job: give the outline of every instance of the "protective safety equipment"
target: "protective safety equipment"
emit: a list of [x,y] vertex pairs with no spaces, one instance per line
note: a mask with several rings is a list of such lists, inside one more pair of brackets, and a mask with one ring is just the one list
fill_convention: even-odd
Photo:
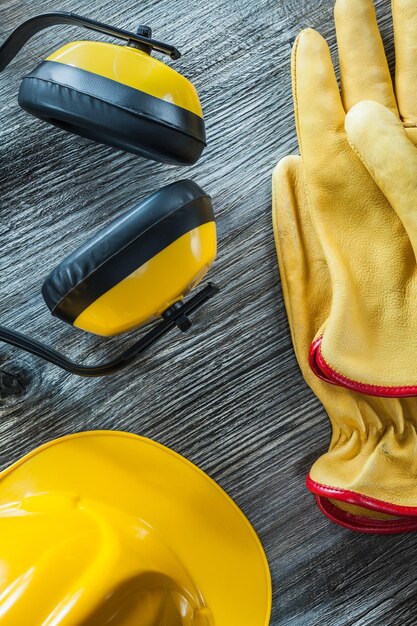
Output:
[[[396,375],[403,375],[392,365],[399,362],[403,347],[398,338],[395,356],[379,361],[374,350],[384,352],[384,335],[374,337],[373,327],[381,328],[388,319],[400,318],[406,274],[411,278],[415,265],[413,250],[403,224],[350,145],[345,130],[346,112],[364,97],[378,101],[396,113],[406,111],[410,125],[412,104],[403,87],[411,75],[416,49],[410,46],[411,32],[417,32],[416,4],[403,0],[393,2],[397,58],[396,94],[393,89],[372,3],[368,0],[337,0],[335,12],[341,72],[342,98],[339,92],[327,45],[317,32],[310,30],[301,33],[294,46],[293,65],[294,102],[301,156],[281,161],[274,174],[274,227],[285,300],[296,354],[305,379],[324,405],[332,422],[333,433],[329,452],[315,463],[307,480],[308,487],[316,495],[320,507],[334,521],[363,532],[397,532],[417,529],[417,470],[416,403],[414,399],[378,398],[382,390],[369,379],[359,387],[339,377],[330,381],[348,387],[351,391],[322,383],[309,370],[307,363],[310,344],[310,364],[317,375],[329,382],[329,377],[323,370],[323,361],[328,349],[348,367],[352,376],[379,375],[384,371]],[[407,128],[408,135],[415,139],[415,129]]]
[[72,361],[52,348],[0,325],[0,340],[30,352],[72,373],[82,376],[102,376],[119,371],[162,336],[177,326],[181,331],[187,331],[192,324],[188,316],[219,291],[210,283],[188,301],[181,301],[204,278],[216,256],[216,230],[210,197],[196,184],[186,179],[162,188],[116,219],[65,259],[52,271],[43,284],[42,293],[49,308],[54,315],[80,329],[103,336],[109,336],[127,332],[155,319],[162,318],[160,322],[125,351],[111,361],[95,365],[84,365]]
[[195,466],[167,448],[136,435],[102,431],[68,436],[38,448],[0,474],[0,613],[3,626],[26,624],[29,616],[31,626],[176,626],[266,626],[269,620],[271,597],[270,577],[265,555],[253,528],[234,503],[217,485]]
[[273,172],[273,224],[283,293],[295,352],[305,380],[322,403],[329,416],[332,427],[330,450],[315,462],[307,479],[307,486],[315,495],[319,507],[332,521],[351,529],[364,532],[386,534],[417,530],[417,398],[381,398],[362,394],[325,383],[313,374],[308,362],[308,352],[311,341],[328,316],[332,298],[329,270],[312,223],[303,177],[303,171],[300,156],[290,156],[281,160]]
[[45,301],[53,314],[78,328],[104,336],[110,336],[128,331],[160,316],[204,278],[216,255],[216,232],[213,211],[210,198],[198,185],[187,179],[164,187],[127,213],[117,218],[89,241],[70,255],[55,268],[44,282],[42,290]]
[[[305,31],[294,44],[293,79],[297,129],[312,220],[329,269],[332,285],[332,304],[328,318],[312,342],[310,357],[311,366],[317,375],[330,382],[372,395],[400,397],[417,394],[417,362],[416,358],[417,318],[414,313],[417,303],[416,265],[409,239],[403,225],[346,140],[344,125],[346,111],[360,99],[376,100],[410,120],[409,112],[403,112],[401,99],[404,89],[398,92],[398,108],[371,0],[342,0],[337,2],[335,10],[340,59],[343,104],[339,93],[327,45],[315,31]],[[407,47],[409,39],[401,40],[404,28],[417,33],[417,9],[414,2],[398,0],[393,3],[394,24],[396,28],[396,48],[400,54],[396,80],[403,86],[407,77],[411,82],[410,61],[417,61],[415,47]]]
[[202,108],[195,88],[187,79],[173,69],[150,56],[153,49],[177,59],[182,55],[172,46],[151,39],[152,31],[148,26],[139,26],[137,33],[132,33],[72,13],[56,12],[36,16],[25,22],[15,30],[0,48],[0,71],[2,71],[31,37],[43,29],[60,24],[76,25],[126,41],[126,46],[90,41],[78,41],[68,44],[52,54],[22,81],[19,94],[19,103],[27,111],[43,120],[76,134],[159,161],[176,164],[193,164],[198,160],[206,144],[205,128]]
[[[131,211],[121,216],[64,260],[46,279],[42,291],[45,301],[53,314],[80,329],[104,336],[110,336],[129,331],[157,318],[163,318],[160,323],[120,356],[107,363],[95,365],[84,365],[73,362],[53,349],[19,333],[0,326],[0,340],[21,348],[80,376],[99,376],[116,372],[131,362],[144,350],[176,325],[184,332],[192,326],[188,316],[219,290],[210,284],[186,303],[181,301],[205,276],[216,256],[216,229],[210,197],[193,181],[183,180],[161,189],[135,206]],[[171,68],[150,56],[153,49],[177,59],[181,55],[175,47],[151,39],[151,29],[141,26],[136,34],[69,13],[59,12],[33,17],[16,29],[0,48],[0,72],[6,67],[32,35],[54,24],[70,24],[107,34],[128,42],[125,46],[89,41],[68,44],[53,54],[22,81],[19,96],[21,106],[38,117],[73,133],[160,161],[178,164],[194,163],[201,154],[205,143],[204,121],[198,95],[190,82]]]

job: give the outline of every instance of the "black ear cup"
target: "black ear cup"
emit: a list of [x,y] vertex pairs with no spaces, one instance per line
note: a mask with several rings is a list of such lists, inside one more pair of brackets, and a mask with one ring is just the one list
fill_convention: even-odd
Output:
[[131,329],[160,314],[175,302],[181,299],[206,273],[216,254],[216,237],[213,211],[210,198],[198,185],[188,180],[182,180],[161,189],[118,218],[60,263],[45,280],[42,290],[45,301],[52,313],[67,322],[85,330],[103,335],[111,335]]
[[[154,160],[174,164],[193,164],[198,160],[206,144],[204,117],[190,109],[200,110],[195,90],[189,82],[164,64],[148,56],[143,52],[109,44],[82,42],[86,48],[85,56],[91,62],[92,54],[100,56],[100,46],[104,46],[106,54],[111,47],[115,54],[120,56],[121,52],[142,55],[141,64],[150,63],[147,74],[154,74],[152,81],[148,80],[141,90],[140,82],[132,86],[123,82],[117,72],[112,77],[71,65],[70,51],[65,53],[64,61],[46,60],[22,81],[19,94],[19,102],[23,109],[39,118],[68,131],[123,150],[141,155]],[[171,89],[181,94],[189,89],[192,106],[187,109],[176,102],[168,87],[164,98],[163,83],[168,80],[172,83]],[[108,68],[105,63],[103,73],[112,75],[110,58]],[[84,56],[77,51],[77,63],[83,64]],[[126,64],[131,63],[135,70],[130,56],[122,60]],[[88,43],[94,45],[94,53],[89,50]],[[138,69],[138,78],[143,69],[141,65]]]

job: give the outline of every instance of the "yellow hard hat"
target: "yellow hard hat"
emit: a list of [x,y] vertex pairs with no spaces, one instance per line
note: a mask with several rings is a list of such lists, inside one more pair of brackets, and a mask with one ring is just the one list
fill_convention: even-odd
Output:
[[45,626],[266,626],[269,622],[271,599],[270,575],[262,546],[247,519],[220,487],[193,464],[160,444],[132,434],[107,431],[98,431],[67,436],[38,448],[0,474],[0,622],[5,626]]

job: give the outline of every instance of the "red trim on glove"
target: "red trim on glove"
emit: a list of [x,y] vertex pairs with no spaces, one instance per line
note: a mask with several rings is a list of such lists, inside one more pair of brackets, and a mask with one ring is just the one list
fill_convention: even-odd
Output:
[[[369,534],[394,534],[415,531],[417,530],[417,507],[407,507],[392,504],[382,501],[347,490],[326,486],[316,482],[308,475],[306,481],[308,489],[315,495],[317,503],[321,511],[332,521],[348,529]],[[375,511],[393,515],[400,515],[396,519],[384,520],[378,520],[354,514],[340,509],[331,502],[329,498],[342,501]]]
[[347,529],[363,533],[372,534],[394,534],[417,531],[417,518],[409,517],[398,518],[390,520],[377,520],[370,518],[355,515],[339,508],[326,498],[316,495],[316,500],[319,508],[331,521]]
[[326,362],[321,352],[321,345],[323,337],[320,337],[312,343],[309,353],[309,363],[310,367],[316,376],[328,383],[347,388],[354,391],[374,396],[387,397],[404,397],[417,396],[417,386],[403,386],[397,387],[383,386],[361,383],[348,378],[337,372]]

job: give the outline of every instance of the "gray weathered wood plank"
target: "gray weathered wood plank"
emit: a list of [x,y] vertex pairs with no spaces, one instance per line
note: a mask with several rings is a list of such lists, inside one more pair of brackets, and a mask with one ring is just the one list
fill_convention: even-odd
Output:
[[[37,445],[70,432],[89,429],[123,429],[151,437],[184,454],[215,478],[243,509],[259,533],[270,562],[274,588],[272,625],[313,626],[415,626],[417,573],[412,563],[417,555],[417,536],[371,537],[351,533],[331,524],[319,513],[303,482],[311,463],[328,447],[329,428],[324,411],[303,382],[293,355],[279,283],[270,219],[270,174],[279,157],[297,150],[292,107],[289,65],[291,44],[299,29],[313,25],[328,39],[335,54],[332,0],[195,0],[154,0],[90,3],[85,0],[61,0],[59,7],[132,29],[138,21],[152,25],[156,37],[176,44],[185,54],[174,66],[195,82],[202,99],[207,121],[209,146],[198,164],[188,169],[154,164],[52,129],[25,114],[17,105],[19,78],[46,54],[80,34],[69,28],[55,28],[33,39],[0,79],[1,146],[0,285],[2,322],[52,344],[76,358],[95,359],[129,343],[129,337],[105,342],[86,336],[50,317],[40,295],[42,281],[57,261],[116,215],[159,186],[182,177],[192,177],[213,195],[218,222],[219,256],[210,276],[223,287],[221,295],[196,316],[196,327],[185,337],[174,334],[127,371],[107,380],[86,380],[73,377],[8,347],[0,346],[0,366],[18,378],[1,377],[1,468],[6,466]],[[1,0],[0,34],[2,38],[29,15],[58,8],[54,0]],[[392,51],[389,1],[376,1],[384,37]]]

